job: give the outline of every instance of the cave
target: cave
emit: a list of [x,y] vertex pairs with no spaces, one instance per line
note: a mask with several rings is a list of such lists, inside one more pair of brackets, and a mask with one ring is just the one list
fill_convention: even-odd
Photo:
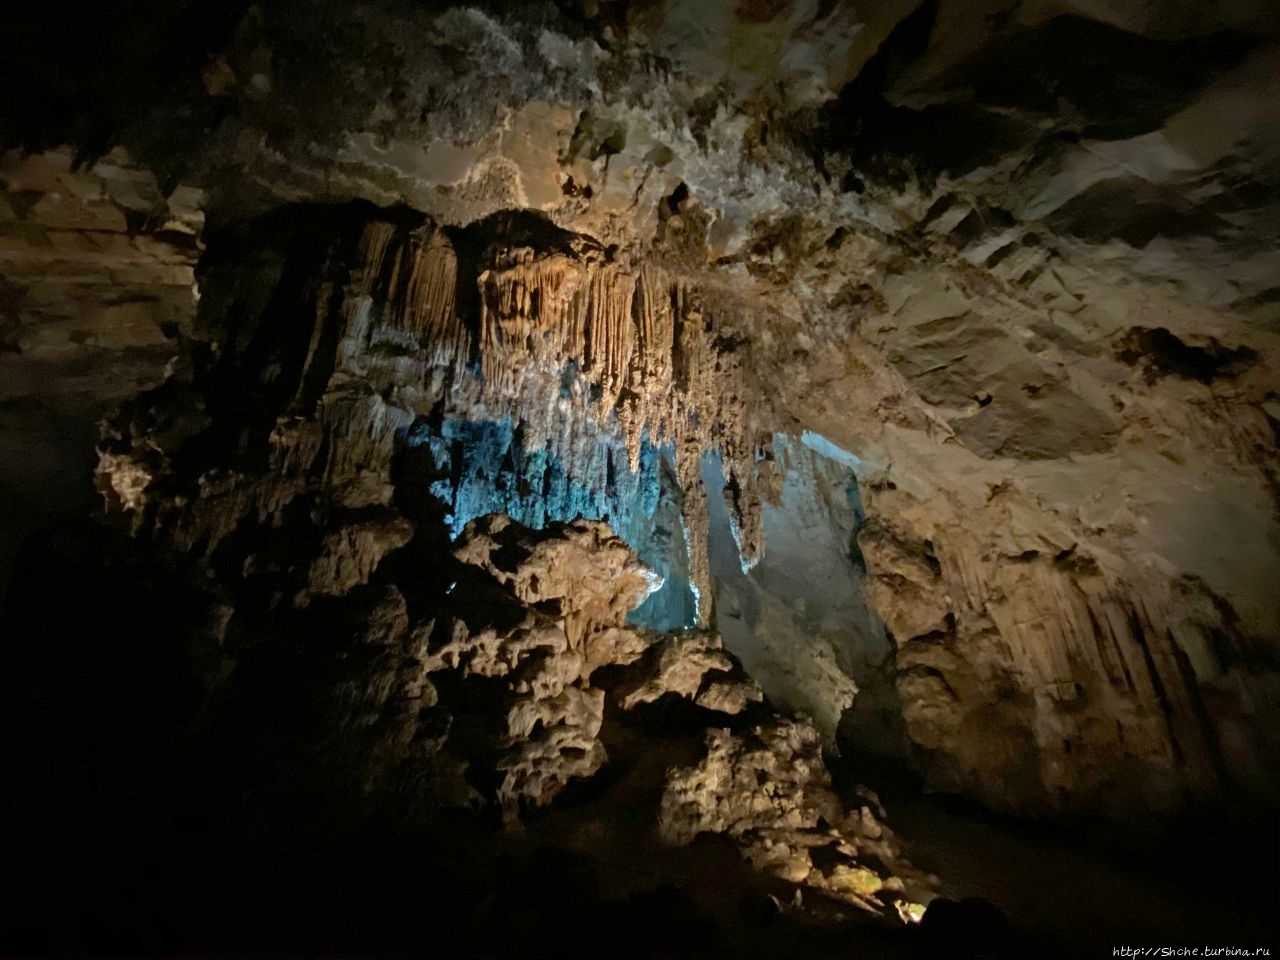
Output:
[[309,955],[499,958],[1049,958],[1267,956],[1280,942],[1280,10],[1273,2],[848,0],[218,0],[86,5],[49,0],[0,12],[0,757],[0,956]]

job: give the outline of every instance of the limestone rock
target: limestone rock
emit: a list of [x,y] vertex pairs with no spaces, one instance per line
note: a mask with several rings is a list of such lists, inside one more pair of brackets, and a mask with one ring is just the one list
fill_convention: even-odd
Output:
[[[691,632],[667,636],[660,640],[655,649],[656,658],[646,676],[621,697],[620,704],[625,711],[644,703],[650,703],[667,694],[672,694],[694,701],[700,706],[730,714],[740,713],[749,702],[758,702],[763,698],[759,688],[750,680],[733,680],[728,676],[735,668],[735,663],[724,651],[719,636],[700,632]],[[721,674],[721,679],[709,678],[707,674]]]
[[[239,543],[291,527],[291,514],[382,508],[391,502],[393,455],[420,440],[439,459],[453,519],[517,510],[468,495],[488,482],[495,502],[554,493],[562,520],[582,513],[647,530],[646,564],[687,588],[673,604],[682,625],[710,624],[712,603],[745,616],[737,632],[772,697],[810,710],[829,735],[857,700],[860,642],[886,653],[885,635],[813,630],[810,613],[771,602],[752,615],[755,588],[712,573],[713,516],[724,499],[740,562],[760,557],[768,497],[787,494],[772,436],[819,436],[852,455],[869,523],[861,540],[869,604],[891,631],[909,737],[934,783],[1021,810],[1103,805],[1136,769],[1140,798],[1211,794],[1247,782],[1274,791],[1274,664],[1280,618],[1277,430],[1277,19],[1269,4],[1025,4],[978,10],[962,3],[798,4],[551,4],[547,9],[320,5],[316,31],[297,31],[294,12],[254,7],[217,51],[201,49],[180,81],[120,104],[86,84],[84,112],[110,119],[58,127],[62,82],[9,84],[33,105],[16,141],[110,150],[77,168],[75,148],[0,161],[0,423],[13,448],[3,460],[9,522],[88,498],[69,464],[109,402],[159,384],[175,351],[169,385],[108,425],[99,474],[104,496],[137,532],[228,563],[285,598],[305,588],[319,544],[255,551],[247,574]],[[509,424],[497,469],[455,477],[444,423]],[[653,503],[630,497],[646,456]],[[723,472],[709,484],[700,469],[706,453],[720,456]],[[1099,75],[1142,97],[1106,96]],[[189,294],[202,244],[198,317]],[[984,752],[974,741],[992,726],[999,744]],[[568,623],[575,646],[591,631]]]
[[601,667],[634,663],[653,641],[623,626],[627,613],[649,592],[648,572],[631,551],[605,524],[580,521],[533,531],[502,515],[491,515],[469,523],[455,551],[456,559],[489,575],[518,614],[513,625],[473,629],[455,619],[449,640],[432,653],[431,669],[505,680],[505,712],[497,769],[503,777],[495,795],[509,821],[517,818],[522,804],[546,805],[574,779],[593,776],[608,757],[599,738],[605,711],[605,691],[589,686],[591,674]]
[[598,771],[608,757],[598,738],[603,716],[604,696],[602,691],[568,686],[552,698],[516,703],[508,717],[512,748],[498,766],[506,774],[498,791],[498,800],[511,810],[523,799],[537,806],[547,804],[574,778],[589,777]]
[[754,682],[742,682],[712,681],[695,699],[696,704],[707,709],[730,715],[735,715],[740,713],[753,703],[760,703],[763,699],[763,693]]
[[455,554],[460,561],[485,569],[511,590],[518,599],[563,619],[571,643],[578,648],[594,627],[619,625],[652,588],[649,572],[637,561],[629,547],[603,523],[579,521],[543,532],[532,532],[502,515],[481,519],[469,525]]
[[610,665],[628,666],[641,658],[654,642],[654,637],[633,629],[624,627],[608,627],[591,634],[585,642],[585,660],[583,668],[584,676],[589,676],[598,667]]
[[314,560],[308,573],[308,585],[299,598],[299,602],[308,602],[310,597],[321,595],[342,595],[355,586],[366,582],[385,554],[403,546],[412,536],[412,524],[405,518],[393,515],[349,524],[327,534],[321,546],[321,554]]
[[895,838],[866,805],[848,814],[834,793],[821,754],[821,738],[811,722],[784,720],[736,736],[725,730],[708,731],[705,757],[698,766],[670,770],[661,806],[658,831],[665,842],[684,846],[703,833],[727,834],[742,844],[742,853],[757,869],[788,882],[806,885],[861,908],[890,915],[895,903],[929,898],[929,880],[903,859]]

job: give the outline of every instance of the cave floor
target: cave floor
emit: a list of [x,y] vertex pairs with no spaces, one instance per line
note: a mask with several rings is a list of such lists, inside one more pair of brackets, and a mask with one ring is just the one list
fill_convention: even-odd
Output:
[[1204,815],[1168,823],[1118,824],[1095,821],[1054,825],[1000,816],[956,798],[925,792],[914,777],[889,764],[865,757],[831,764],[837,776],[850,766],[877,791],[911,861],[940,877],[940,895],[951,899],[980,898],[996,904],[1016,928],[1066,956],[1103,957],[1121,945],[1224,947],[1276,944],[1280,926],[1280,811],[1240,811],[1238,816]]

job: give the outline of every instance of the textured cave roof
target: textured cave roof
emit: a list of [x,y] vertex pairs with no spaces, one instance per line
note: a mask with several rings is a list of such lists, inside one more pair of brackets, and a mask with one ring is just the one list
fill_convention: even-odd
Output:
[[[528,208],[637,262],[651,258],[676,266],[735,303],[758,368],[780,387],[767,401],[779,429],[815,429],[863,457],[865,478],[924,532],[998,513],[999,550],[1060,552],[1087,543],[1105,567],[1193,578],[1232,600],[1249,633],[1275,634],[1280,558],[1275,510],[1280,243],[1280,8],[1266,2],[907,0],[860,6],[826,0],[690,0],[468,5],[291,0],[277,3],[134,3],[112,10],[54,2],[10,11],[3,102],[3,278],[0,325],[11,438],[49,435],[50,410],[80,431],[115,399],[162,374],[170,337],[191,323],[185,302],[202,210],[211,224],[245,218],[287,202],[362,200],[413,207],[446,224],[464,225],[508,208]],[[103,284],[126,320],[100,309]]]

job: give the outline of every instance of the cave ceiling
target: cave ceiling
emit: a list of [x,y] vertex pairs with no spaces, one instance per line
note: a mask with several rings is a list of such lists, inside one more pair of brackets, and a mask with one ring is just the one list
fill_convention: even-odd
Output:
[[[552,330],[548,359],[585,366],[602,420],[616,410],[631,463],[677,402],[702,413],[665,437],[726,455],[726,472],[745,484],[765,437],[810,432],[854,456],[867,515],[868,596],[899,645],[902,691],[958,704],[908,719],[914,741],[984,770],[966,731],[988,720],[968,709],[1010,678],[1032,700],[1001,720],[1014,728],[1030,714],[1038,746],[1082,736],[1105,754],[1113,737],[1066,721],[1081,672],[1119,676],[1125,656],[1137,656],[1160,681],[1121,692],[1176,727],[1199,709],[1177,693],[1228,682],[1239,662],[1274,659],[1280,628],[1277,430],[1280,410],[1280,8],[1261,2],[1111,4],[1093,0],[902,0],[866,5],[824,0],[587,0],[552,4],[172,4],[163,15],[87,13],[61,38],[47,11],[16,12],[14,68],[43,82],[5,85],[6,152],[0,160],[0,411],[13,450],[4,478],[18,519],[52,481],[59,449],[79,449],[114,404],[163,378],[175,344],[206,336],[191,295],[202,250],[301,205],[396,207],[387,224],[348,232],[368,276],[388,276],[384,255],[410,231],[442,258],[421,266],[476,277],[489,305],[482,336],[463,345],[434,281],[404,280],[424,298],[415,333],[439,313],[436,343],[480,359],[490,386],[519,370],[527,331]],[[530,290],[600,289],[623,327],[707,319],[704,380],[631,340],[578,340]],[[382,383],[390,406],[423,415],[393,376]],[[220,292],[216,259],[201,265],[200,297]],[[1171,747],[1155,734],[1135,750],[1160,762]],[[1050,791],[1090,776],[1041,771]],[[1203,732],[1168,736],[1194,757]],[[696,453],[680,484],[700,488]],[[736,519],[754,537],[750,505]]]

